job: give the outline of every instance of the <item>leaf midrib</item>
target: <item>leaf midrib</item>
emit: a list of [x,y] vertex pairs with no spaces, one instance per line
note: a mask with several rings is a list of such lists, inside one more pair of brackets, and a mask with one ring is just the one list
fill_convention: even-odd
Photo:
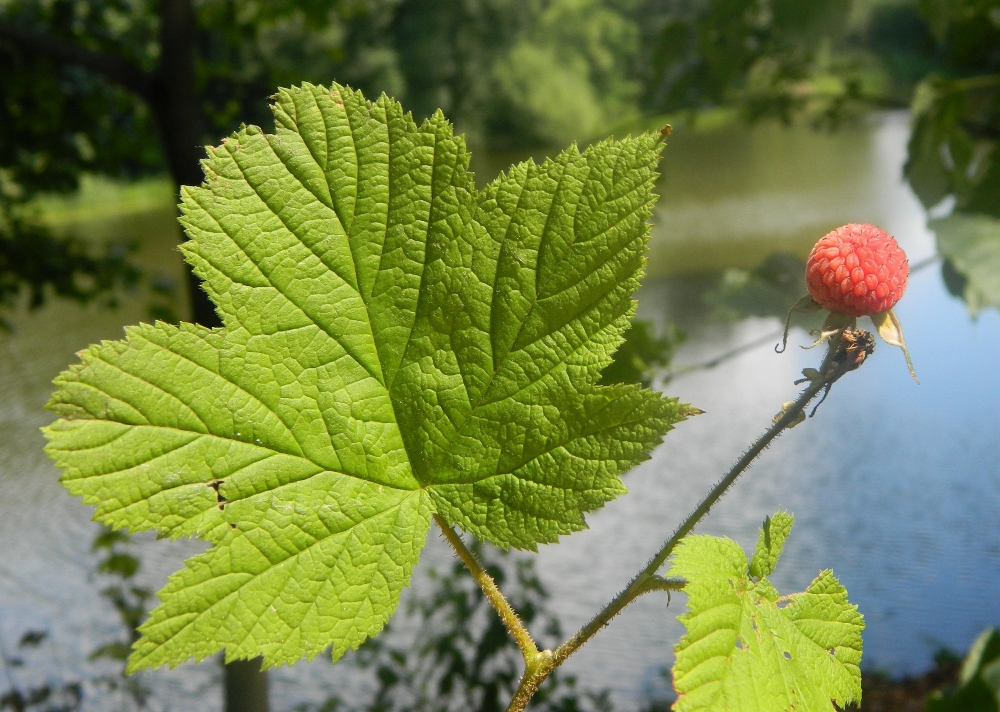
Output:
[[[175,351],[168,350],[169,353],[217,377],[235,388],[271,413],[299,445],[301,452],[289,452],[269,443],[267,446],[246,442],[231,436],[214,433],[193,408],[185,403],[175,394],[165,388],[127,370],[117,364],[112,363],[95,353],[91,354],[94,359],[111,367],[125,375],[137,379],[158,390],[188,409],[197,420],[205,428],[205,432],[177,426],[162,425],[151,422],[148,415],[133,405],[127,404],[146,419],[146,423],[140,424],[139,427],[160,428],[171,431],[189,433],[196,436],[194,440],[184,443],[183,447],[197,441],[200,437],[216,438],[228,442],[238,442],[245,446],[262,450],[268,453],[301,459],[317,468],[318,472],[313,475],[328,472],[341,475],[360,481],[406,492],[416,491],[365,478],[358,475],[330,468],[317,462],[307,455],[295,433],[277,413],[255,395],[218,372],[212,370]],[[78,383],[114,400],[120,400],[93,384],[80,381]],[[132,338],[140,339],[152,348],[163,349],[161,345],[136,334]],[[125,426],[137,427],[134,424],[120,423]]]
[[[373,321],[371,316],[369,299],[362,293],[356,258],[351,245],[351,231],[344,223],[335,206],[327,206],[281,158],[275,151],[267,134],[262,134],[271,156],[292,176],[301,188],[333,213],[341,227],[346,250],[350,254],[354,280],[352,287],[363,305],[368,330],[375,352],[379,373],[373,373],[350,348],[316,320],[299,304],[275,284],[268,273],[248,255],[243,247],[221,224],[212,214],[212,219],[242,252],[274,289],[296,307],[309,321],[339,344],[350,357],[356,363],[378,382],[385,392],[397,430],[402,431],[391,390],[395,377],[400,369],[398,365],[394,372],[392,382],[386,383],[382,357],[375,334]],[[426,254],[432,226],[437,184],[434,178],[439,154],[436,134],[431,144],[429,195],[426,214],[427,238],[424,244],[425,259],[422,265],[414,312],[400,360],[400,365],[405,362],[419,312],[421,300],[425,298],[427,265]],[[262,203],[278,219],[289,234],[322,264],[336,273],[289,225],[250,179],[234,152],[226,147],[232,157],[233,165],[237,167],[244,181]],[[385,251],[385,242],[391,226],[388,217],[391,211],[393,180],[389,179],[387,189],[385,233],[380,244],[378,274]],[[423,481],[413,464],[413,458],[406,445],[406,439],[401,437],[403,449],[406,453],[411,476],[424,488],[434,483]],[[356,159],[358,156],[354,128],[350,121],[350,112],[344,111]],[[307,142],[303,137],[303,143],[323,175],[328,191],[330,187],[324,166],[320,166]],[[392,132],[387,121],[386,128],[386,140],[390,165],[393,148]],[[354,185],[356,198],[360,193],[360,161]],[[470,204],[478,203],[478,192],[473,188],[470,192]],[[325,133],[328,132],[326,118],[320,110]],[[419,131],[429,125],[427,121],[423,126],[414,128]],[[377,277],[373,281],[373,289],[377,282]],[[363,481],[372,482],[363,478],[355,477]]]
[[[350,346],[329,329],[323,325],[288,293],[276,285],[268,272],[248,255],[242,245],[224,228],[219,220],[209,213],[213,220],[243,253],[272,287],[299,310],[313,324],[341,346],[356,364],[384,387],[385,383],[382,371],[382,364],[376,347],[376,362],[379,368],[379,373],[374,373],[369,366],[354,353]],[[235,153],[231,152],[233,163],[239,171],[244,181],[273,216],[277,218],[288,233],[322,264],[340,279],[352,287],[365,307],[365,312],[370,336],[374,346],[375,342],[368,306],[361,294],[356,266],[346,230],[341,222],[347,248],[351,255],[354,269],[354,285],[346,281],[309,245],[291,228],[284,218],[261,193],[257,186],[251,182],[244,169],[235,158]],[[291,170],[274,151],[268,140],[264,139],[273,156],[279,162],[304,190],[315,198],[315,194],[303,183],[302,179]],[[335,210],[328,207],[340,223]],[[323,202],[316,197],[317,202]]]

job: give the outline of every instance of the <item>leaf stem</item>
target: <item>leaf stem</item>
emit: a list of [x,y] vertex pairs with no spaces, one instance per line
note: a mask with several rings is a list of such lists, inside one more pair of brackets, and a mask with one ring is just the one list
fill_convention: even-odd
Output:
[[816,395],[840,375],[834,370],[812,382],[802,392],[798,398],[764,434],[759,437],[676,530],[652,558],[644,569],[633,578],[629,585],[575,635],[555,650],[555,659],[561,663],[607,624],[627,605],[646,592],[666,588],[657,581],[677,581],[656,576],[656,572],[660,569],[682,538],[688,534],[743,473],[783,430],[792,423]]
[[688,534],[733,484],[736,480],[777,437],[798,418],[810,401],[845,372],[841,369],[832,367],[833,356],[840,345],[840,337],[832,340],[820,371],[823,375],[810,383],[764,434],[759,437],[676,530],[649,562],[646,567],[633,578],[629,585],[610,602],[575,635],[556,649],[554,654],[556,665],[560,664],[607,624],[626,606],[640,596],[652,590],[662,590],[667,587],[659,583],[677,579],[663,579],[656,574],[682,538]]
[[714,487],[647,564],[622,591],[572,637],[554,650],[539,651],[533,639],[499,589],[458,535],[438,514],[433,515],[435,520],[501,617],[508,630],[519,646],[525,661],[525,670],[506,712],[522,712],[549,674],[606,625],[633,600],[648,592],[681,590],[686,582],[679,578],[667,578],[657,574],[677,545],[700,521],[767,447],[785,430],[800,420],[808,404],[822,391],[827,390],[843,375],[863,363],[864,354],[853,360],[843,358],[845,346],[842,329],[831,335],[826,355],[816,376],[793,403],[789,404],[775,420],[771,427],[760,436]]
[[434,520],[478,584],[489,601],[501,618],[508,631],[517,643],[528,668],[540,655],[537,646],[530,633],[489,574],[484,569],[473,552],[468,549],[461,538],[447,522],[439,514],[433,514]]

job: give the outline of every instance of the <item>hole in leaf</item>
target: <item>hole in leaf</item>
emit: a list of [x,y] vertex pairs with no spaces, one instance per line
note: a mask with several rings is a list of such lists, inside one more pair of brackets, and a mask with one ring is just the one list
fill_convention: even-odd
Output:
[[792,658],[790,652],[786,651],[783,654],[783,655],[786,660],[791,660]]
[[207,484],[216,492],[218,507],[220,510],[224,510],[224,504],[228,501],[226,497],[222,495],[220,489],[222,483],[223,485],[223,480],[215,480]]

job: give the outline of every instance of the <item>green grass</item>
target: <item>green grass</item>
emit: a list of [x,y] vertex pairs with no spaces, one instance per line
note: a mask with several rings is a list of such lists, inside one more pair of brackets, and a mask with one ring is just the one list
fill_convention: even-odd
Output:
[[176,202],[173,183],[165,176],[144,179],[134,182],[115,181],[101,176],[86,175],[81,179],[80,191],[69,196],[55,195],[41,197],[34,201],[44,222],[54,228],[64,228],[73,225],[144,213],[173,206]]

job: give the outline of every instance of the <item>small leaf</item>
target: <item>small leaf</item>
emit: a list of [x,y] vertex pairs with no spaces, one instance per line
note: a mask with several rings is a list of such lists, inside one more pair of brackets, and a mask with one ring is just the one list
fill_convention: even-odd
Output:
[[946,260],[946,276],[951,276],[949,287],[954,289],[965,301],[970,313],[974,315],[981,309],[991,307],[1000,308],[1000,219],[990,215],[957,213],[949,217],[931,221],[928,226],[936,232],[938,250]]
[[24,633],[18,643],[18,648],[32,647],[37,646],[48,637],[48,632],[43,630],[30,630]]
[[947,694],[936,692],[930,698],[926,707],[927,712],[996,712],[1000,707],[1000,633],[994,628],[987,628],[973,642],[963,662],[957,687]]
[[837,312],[830,312],[827,316],[820,330],[811,333],[817,336],[816,341],[804,349],[811,349],[825,342],[844,331],[845,329],[854,328],[856,321],[856,317]]
[[1000,706],[1000,660],[995,660],[992,662],[983,666],[980,672],[980,676],[984,683],[994,696],[996,703]]
[[995,660],[1000,660],[1000,632],[995,628],[990,627],[980,633],[970,647],[962,666],[959,677],[959,685],[965,685],[972,681],[985,665],[989,664]]
[[780,512],[767,521],[750,568],[763,574],[757,583],[750,578],[746,557],[740,546],[730,539],[692,534],[679,544],[668,575],[687,579],[688,611],[679,618],[688,631],[675,648],[674,684],[679,696],[674,708],[678,712],[731,712],[742,710],[757,712],[834,712],[834,703],[841,707],[861,699],[860,670],[864,621],[831,571],[822,571],[804,592],[780,597],[763,572],[772,570],[791,525],[791,516]]
[[750,575],[757,579],[768,576],[772,573],[783,549],[784,544],[790,532],[794,522],[794,516],[784,511],[779,511],[772,517],[765,518],[759,537],[758,543],[750,564]]
[[892,309],[870,317],[881,338],[888,344],[900,348],[904,355],[910,374],[915,382],[919,383],[909,354],[907,349],[900,324]]

